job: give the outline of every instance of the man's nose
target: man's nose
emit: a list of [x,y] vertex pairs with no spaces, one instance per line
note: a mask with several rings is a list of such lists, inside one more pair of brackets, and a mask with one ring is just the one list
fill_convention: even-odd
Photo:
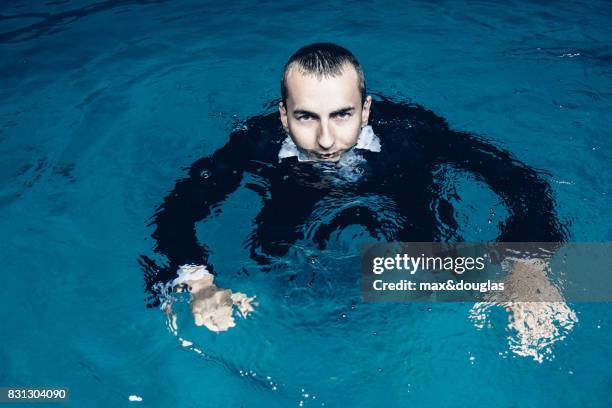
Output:
[[327,150],[331,149],[335,143],[335,138],[329,128],[329,125],[326,123],[321,123],[319,131],[317,140],[318,144],[322,149]]

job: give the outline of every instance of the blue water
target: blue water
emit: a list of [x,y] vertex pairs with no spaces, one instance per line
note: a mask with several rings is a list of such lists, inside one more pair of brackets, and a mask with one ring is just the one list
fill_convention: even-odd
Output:
[[[355,254],[356,248],[340,236],[327,252],[285,260],[293,269],[326,271],[332,283],[311,288],[300,281],[289,284],[282,274],[220,274],[218,284],[258,296],[258,312],[226,333],[215,334],[192,326],[186,313],[180,320],[181,334],[205,351],[205,357],[179,344],[160,310],[145,308],[142,273],[135,259],[152,248],[147,220],[189,164],[225,144],[229,132],[246,117],[266,111],[265,105],[278,96],[280,69],[289,55],[300,46],[315,41],[335,41],[351,49],[362,62],[370,90],[420,103],[448,120],[452,128],[479,133],[535,168],[548,170],[560,219],[569,226],[572,241],[611,241],[610,194],[612,79],[612,11],[607,1],[549,3],[511,1],[503,6],[481,2],[415,2],[399,6],[384,2],[226,2],[174,1],[44,2],[2,1],[0,7],[0,225],[4,235],[1,247],[3,328],[0,332],[0,386],[69,386],[72,406],[351,406],[611,407],[612,307],[608,304],[571,304],[580,321],[541,363],[511,352],[505,312],[492,311],[489,327],[478,329],[468,317],[471,304],[359,304],[358,271],[342,270],[337,253]],[[255,194],[241,189],[224,203],[222,214],[198,226],[199,236],[215,242],[213,264],[230,272],[253,264],[241,243],[250,230]],[[459,184],[466,238],[489,240],[489,220],[477,209],[484,192],[464,180]],[[130,394],[143,397],[142,403],[127,401]]]

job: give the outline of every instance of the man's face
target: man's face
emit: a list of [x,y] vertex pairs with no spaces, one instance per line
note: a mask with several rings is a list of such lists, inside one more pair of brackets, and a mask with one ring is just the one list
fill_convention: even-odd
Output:
[[338,161],[343,153],[348,150],[356,144],[361,128],[367,125],[370,111],[371,97],[367,97],[362,106],[358,75],[352,64],[345,64],[341,75],[333,77],[318,77],[314,75],[303,73],[296,67],[291,68],[287,74],[286,82],[288,94],[286,106],[281,102],[279,106],[280,118],[283,126],[289,133],[297,146],[308,153],[312,159],[323,161]]

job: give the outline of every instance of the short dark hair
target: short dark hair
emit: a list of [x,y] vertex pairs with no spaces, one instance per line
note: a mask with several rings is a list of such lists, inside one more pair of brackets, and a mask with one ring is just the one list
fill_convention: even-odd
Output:
[[341,75],[343,66],[348,63],[354,67],[358,75],[358,84],[361,95],[362,103],[366,100],[366,88],[364,75],[360,65],[355,56],[348,49],[332,43],[315,43],[303,47],[296,51],[289,59],[284,68],[281,83],[281,90],[282,102],[286,104],[288,93],[286,81],[288,72],[292,67],[297,66],[303,73],[313,74],[319,77],[327,77]]

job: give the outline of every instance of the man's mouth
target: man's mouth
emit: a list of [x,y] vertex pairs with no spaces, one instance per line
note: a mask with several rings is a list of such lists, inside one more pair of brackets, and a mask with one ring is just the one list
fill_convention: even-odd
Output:
[[321,160],[333,160],[339,158],[341,152],[337,151],[336,152],[330,153],[316,153],[316,157]]

